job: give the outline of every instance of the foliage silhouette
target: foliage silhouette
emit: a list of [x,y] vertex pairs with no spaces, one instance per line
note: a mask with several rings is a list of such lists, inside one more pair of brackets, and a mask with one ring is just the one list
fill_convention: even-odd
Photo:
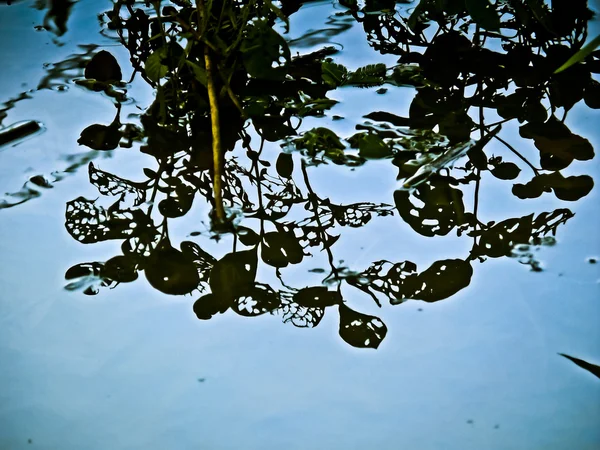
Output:
[[[562,201],[575,201],[588,194],[594,185],[590,176],[561,174],[574,160],[587,161],[595,156],[590,142],[570,131],[565,123],[568,111],[583,99],[589,107],[598,107],[599,89],[591,73],[598,73],[598,51],[587,54],[580,63],[555,74],[555,70],[583,47],[590,13],[584,1],[568,6],[568,24],[562,20],[566,2],[553,2],[552,8],[540,0],[491,3],[472,0],[421,1],[409,17],[394,12],[395,2],[339,1],[345,8],[340,29],[351,19],[361,24],[373,49],[399,56],[398,65],[370,64],[353,71],[334,61],[337,50],[331,46],[293,57],[288,41],[273,28],[278,21],[288,27],[287,17],[297,11],[301,1],[281,1],[278,8],[268,0],[150,3],[117,0],[105,15],[107,27],[129,52],[133,72],[154,88],[156,96],[137,124],[121,125],[119,104],[126,98],[119,66],[104,49],[89,59],[85,71],[87,88],[112,92],[119,111],[111,125],[92,125],[83,131],[79,142],[95,150],[112,150],[140,140],[140,150],[156,159],[156,169],[144,168],[145,179],[135,182],[101,170],[89,162],[90,183],[115,200],[109,206],[80,197],[67,204],[66,229],[76,240],[88,244],[111,239],[122,240],[122,253],[107,261],[81,263],[67,270],[68,289],[80,289],[91,295],[101,288],[134,281],[143,270],[150,285],[164,293],[178,295],[200,292],[192,311],[203,321],[230,310],[247,317],[272,313],[299,327],[317,327],[328,308],[339,311],[339,336],[353,347],[378,348],[388,331],[381,319],[353,310],[344,298],[345,287],[357,288],[380,306],[382,296],[394,305],[410,300],[434,302],[448,298],[469,285],[476,261],[510,255],[537,271],[541,268],[527,252],[528,246],[551,245],[558,228],[574,215],[567,208],[485,223],[478,218],[478,195],[485,171],[504,182],[517,179],[523,170],[534,173],[530,182],[513,184],[513,195],[524,200],[550,192]],[[429,238],[454,232],[473,241],[471,251],[461,257],[435,261],[422,271],[412,261],[376,261],[361,270],[335,263],[334,250],[343,227],[363,228],[375,216],[385,217],[397,214],[416,232]],[[310,182],[319,165],[331,163],[356,168],[377,159],[396,166],[401,187],[393,194],[394,205],[363,202],[342,205],[317,195]],[[343,87],[372,88],[385,85],[414,87],[415,93],[406,118],[386,111],[366,111],[352,136],[342,136],[325,126],[299,131],[304,117],[324,117],[336,103],[328,94]],[[180,243],[180,251],[171,244],[168,221],[184,216],[202,200],[211,206],[212,230],[206,234],[217,240],[226,232],[234,236],[232,251],[217,259],[191,240]],[[330,266],[321,286],[292,287],[285,282],[284,269],[301,264],[314,251],[325,252]],[[530,161],[501,137],[503,123],[518,121],[522,139],[531,139],[539,152],[539,163]],[[280,288],[257,280],[260,267],[270,266],[280,282]],[[262,158],[268,142],[278,142],[282,150],[273,162]],[[507,149],[503,155],[489,155],[488,144],[494,139]],[[473,196],[473,208],[465,205],[465,196]],[[313,35],[304,37],[311,42],[324,42]]]

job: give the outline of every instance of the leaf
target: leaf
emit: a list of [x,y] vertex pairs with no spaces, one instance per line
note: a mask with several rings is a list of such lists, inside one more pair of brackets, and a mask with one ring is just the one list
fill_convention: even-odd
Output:
[[[388,273],[385,280],[389,291],[387,294],[392,296],[391,304],[399,304],[409,299],[430,302],[434,302],[448,298],[463,289],[470,284],[473,271],[471,266],[468,262],[458,259],[449,259],[434,262],[429,268],[420,273],[405,274],[404,267],[393,266]],[[399,267],[402,271],[398,272]]]
[[232,300],[224,297],[209,293],[201,297],[194,303],[193,310],[197,318],[201,320],[208,320],[218,313],[224,313],[231,306]]
[[494,31],[500,31],[500,19],[495,9],[488,0],[465,0],[465,5],[468,12],[476,23],[487,30]]
[[276,168],[277,172],[281,177],[289,179],[292,177],[294,166],[293,158],[291,154],[281,152],[279,155],[276,162]]
[[324,61],[321,65],[321,70],[322,74],[321,76],[323,81],[332,88],[336,88],[343,85],[347,79],[348,75],[348,71],[347,68],[340,64],[338,64],[328,61]]
[[600,83],[595,80],[590,80],[584,91],[584,99],[585,103],[589,108],[596,109],[600,109]]
[[122,75],[120,67],[117,61],[112,54],[104,50],[102,50],[96,54],[86,66],[84,75],[86,79],[94,79],[101,82],[121,81]]
[[366,159],[380,159],[393,156],[393,153],[391,147],[383,141],[383,139],[376,134],[372,133],[358,133],[347,139],[352,148],[358,148],[360,156]]
[[413,192],[406,190],[395,190],[394,195],[394,201],[402,219],[421,235],[431,237],[437,235],[442,236],[446,235],[456,226],[462,224],[465,220],[465,214],[464,205],[462,200],[463,194],[461,190],[453,188],[445,180],[437,179],[426,183],[419,184]]
[[558,354],[570,360],[582,368],[588,371],[597,377],[600,378],[600,366],[592,364],[580,359],[561,353]]
[[151,285],[156,289],[166,294],[175,295],[184,295],[189,293],[198,288],[200,281],[199,275],[195,264],[190,259],[180,251],[174,248],[168,243],[164,243],[153,252],[144,265],[144,270],[146,278]]
[[513,194],[519,198],[526,199],[537,198],[544,192],[554,191],[555,196],[561,200],[570,201],[575,201],[585,196],[592,190],[594,183],[592,178],[587,175],[563,177],[560,172],[556,172],[549,174],[543,174],[535,176],[532,180],[525,184],[514,184],[512,190]]
[[265,0],[265,1],[269,8],[276,16],[278,18],[284,23],[285,30],[285,34],[289,32],[290,23],[289,22],[289,18],[283,13],[281,9],[277,7],[269,0]]
[[181,46],[174,42],[172,42],[159,48],[149,55],[145,62],[144,68],[147,78],[154,82],[158,82],[161,78],[165,77],[170,70],[174,70],[178,65],[183,54],[183,50]]
[[339,334],[342,339],[353,347],[362,348],[372,348],[377,349],[387,334],[387,327],[379,318],[357,312],[348,307],[344,304],[340,304],[339,309],[340,319]]
[[217,296],[226,300],[232,300],[245,292],[245,289],[255,281],[257,266],[257,254],[255,249],[251,250],[241,251],[227,254],[222,258],[216,262],[211,271],[209,283],[212,293]]
[[598,35],[567,60],[566,62],[554,71],[555,74],[559,73],[580,62],[584,60],[588,56],[597,48],[600,46],[600,35]]
[[102,277],[121,283],[126,283],[135,281],[138,277],[136,259],[130,255],[118,255],[106,261],[100,273]]
[[543,169],[550,170],[560,170],[566,167],[572,163],[574,159],[582,161],[594,158],[594,149],[590,142],[586,139],[578,135],[572,133],[566,125],[558,120],[556,117],[552,116],[544,123],[529,123],[520,127],[519,132],[522,137],[534,140],[535,147],[540,151],[540,162]]
[[518,244],[527,244],[531,239],[533,228],[533,214],[519,218],[508,219],[494,225],[481,233],[479,241],[475,249],[476,255],[481,256],[498,257],[511,255],[513,248]]
[[108,172],[103,171],[95,167],[91,161],[88,166],[89,180],[99,191],[102,195],[121,196],[128,194],[135,196],[134,206],[139,206],[145,201],[146,195],[146,191],[139,185],[131,181],[116,176]]
[[122,134],[119,130],[121,124],[112,124],[108,126],[98,124],[94,124],[87,127],[82,131],[78,140],[77,141],[79,145],[84,145],[94,150],[102,151],[113,150],[117,148],[122,137]]
[[280,306],[281,302],[279,294],[266,284],[256,283],[254,285],[249,287],[240,295],[236,298],[232,304],[232,309],[238,314],[243,316],[252,317],[272,312]]
[[114,239],[125,239],[141,235],[149,229],[150,225],[148,216],[138,209],[108,210],[100,206],[96,206],[94,202],[81,197],[67,203],[65,218],[67,231],[76,240],[82,243],[91,243]]
[[496,178],[504,180],[511,180],[517,178],[520,172],[519,168],[516,164],[509,162],[500,162],[499,164],[495,165],[491,172]]
[[260,237],[255,231],[250,228],[244,227],[239,225],[236,230],[236,234],[238,238],[243,245],[249,246],[253,246],[257,245],[260,241]]
[[185,62],[192,70],[194,74],[195,79],[199,82],[204,86],[208,86],[206,69],[191,61],[186,59]]
[[283,73],[272,66],[282,64],[281,58],[287,61],[291,59],[290,51],[287,43],[265,20],[259,20],[254,22],[248,31],[246,37],[242,42],[240,49],[244,65],[249,74],[253,77],[265,79],[279,79],[284,77]]
[[310,308],[315,307],[325,307],[332,306],[336,304],[340,304],[342,300],[340,294],[336,291],[329,291],[325,286],[316,286],[314,287],[309,287],[299,290],[293,297],[293,301],[299,305]]
[[362,87],[367,87],[378,86],[384,83],[387,69],[386,64],[379,63],[365,66],[358,69],[356,71],[349,74],[345,83],[344,84]]
[[264,234],[261,249],[261,257],[264,262],[274,267],[281,268],[285,267],[289,264],[297,264],[301,262],[304,255],[302,247],[297,239],[292,232],[281,232],[275,231]]

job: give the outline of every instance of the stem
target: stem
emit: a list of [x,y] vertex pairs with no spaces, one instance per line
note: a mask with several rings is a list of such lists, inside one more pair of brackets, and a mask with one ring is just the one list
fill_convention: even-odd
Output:
[[535,175],[539,175],[539,170],[528,160],[519,152],[507,142],[501,138],[497,136],[493,137],[503,144],[512,152],[524,162],[531,168]]
[[207,80],[211,119],[212,136],[213,164],[214,173],[213,176],[213,189],[215,202],[216,216],[218,222],[222,222],[226,219],[223,205],[221,179],[221,161],[222,157],[221,153],[220,128],[219,119],[218,96],[214,85],[213,72],[213,66],[209,48],[205,45],[204,50],[204,56],[207,75]]

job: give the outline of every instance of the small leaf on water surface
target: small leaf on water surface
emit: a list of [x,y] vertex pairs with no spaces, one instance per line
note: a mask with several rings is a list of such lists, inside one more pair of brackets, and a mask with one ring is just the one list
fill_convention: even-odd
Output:
[[344,341],[353,346],[359,348],[370,348],[377,349],[387,334],[387,327],[379,318],[357,312],[348,307],[344,304],[339,304],[340,323],[339,328],[339,335]]
[[87,65],[85,71],[85,79],[94,79],[101,82],[121,81],[122,77],[121,69],[117,61],[112,54],[104,50],[102,50],[96,54]]
[[600,366],[596,365],[574,357],[561,353],[558,354],[570,360],[582,368],[588,371],[597,377],[600,378]]

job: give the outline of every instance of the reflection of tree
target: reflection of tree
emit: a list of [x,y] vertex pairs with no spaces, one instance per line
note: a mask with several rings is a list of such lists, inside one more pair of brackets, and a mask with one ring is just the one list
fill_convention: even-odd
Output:
[[[108,16],[110,28],[130,53],[132,66],[156,91],[156,99],[141,118],[142,129],[119,122],[120,109],[111,125],[92,125],[82,132],[79,143],[97,150],[109,150],[144,139],[141,151],[157,159],[157,169],[144,169],[145,180],[131,181],[101,170],[89,162],[90,182],[115,201],[108,206],[80,197],[68,203],[66,217],[67,232],[82,243],[122,240],[121,253],[105,262],[81,263],[68,270],[69,288],[95,294],[99,287],[134,281],[141,270],[154,289],[178,296],[200,290],[193,312],[202,320],[231,309],[244,317],[275,312],[298,327],[315,327],[328,308],[338,306],[341,338],[355,347],[377,347],[388,331],[380,319],[349,309],[343,297],[342,286],[353,287],[370,296],[380,307],[382,295],[394,305],[413,298],[433,303],[451,296],[470,284],[474,260],[515,255],[527,245],[550,245],[557,228],[574,215],[566,209],[483,223],[478,216],[479,193],[484,171],[501,180],[514,180],[523,168],[534,173],[529,183],[513,185],[513,195],[526,200],[551,191],[561,200],[574,201],[588,194],[593,184],[589,175],[565,176],[560,173],[574,160],[591,160],[594,151],[587,140],[572,133],[564,123],[567,111],[577,102],[596,103],[597,85],[589,73],[597,69],[597,54],[557,75],[552,72],[583,44],[588,16],[586,7],[578,8],[569,29],[557,24],[555,11],[535,0],[522,7],[512,2],[499,2],[496,8],[465,10],[464,2],[421,2],[409,18],[398,17],[387,4],[368,2],[362,11],[355,2],[344,2],[351,17],[362,23],[375,50],[401,56],[397,67],[373,64],[351,72],[331,58],[337,52],[331,47],[293,58],[284,39],[272,29],[276,17],[286,19],[270,1],[250,0],[193,5],[183,1],[151,11],[119,0]],[[473,239],[472,250],[462,258],[439,260],[422,271],[412,262],[375,261],[362,271],[336,264],[334,254],[340,227],[363,227],[375,216],[390,216],[394,209],[413,230],[426,237],[444,236],[453,231]],[[394,206],[370,203],[336,204],[312,190],[309,168],[328,163],[358,167],[373,159],[388,160],[397,168],[403,187],[394,193]],[[371,87],[385,84],[414,86],[417,90],[406,118],[386,111],[370,111],[352,136],[344,137],[323,126],[298,133],[295,123],[307,116],[321,116],[336,103],[326,95],[341,86]],[[193,242],[184,240],[177,249],[169,238],[168,221],[186,215],[201,198],[213,207],[213,238],[227,232],[234,236],[232,251],[218,259]],[[284,268],[302,263],[316,249],[326,253],[330,267],[321,286],[293,287],[285,281]],[[122,75],[105,51],[93,58],[103,58],[115,70],[105,73],[106,64],[87,64],[87,88],[109,92]],[[532,140],[540,153],[539,168],[500,136],[502,124],[517,119],[522,138]],[[272,267],[281,285],[280,289],[257,280],[259,263]],[[284,150],[273,164],[262,157],[265,143],[280,141]],[[506,156],[488,155],[485,146],[494,139],[506,147]],[[463,201],[471,185],[474,199],[472,212]],[[521,261],[539,271],[536,260],[520,255]],[[227,222],[218,218],[220,204],[229,215]],[[295,12],[294,2],[283,2],[283,11]],[[246,155],[224,156],[235,149],[244,149]],[[294,152],[302,155],[300,167],[295,167]],[[435,21],[437,30],[425,32]],[[498,115],[491,124],[485,117]]]

